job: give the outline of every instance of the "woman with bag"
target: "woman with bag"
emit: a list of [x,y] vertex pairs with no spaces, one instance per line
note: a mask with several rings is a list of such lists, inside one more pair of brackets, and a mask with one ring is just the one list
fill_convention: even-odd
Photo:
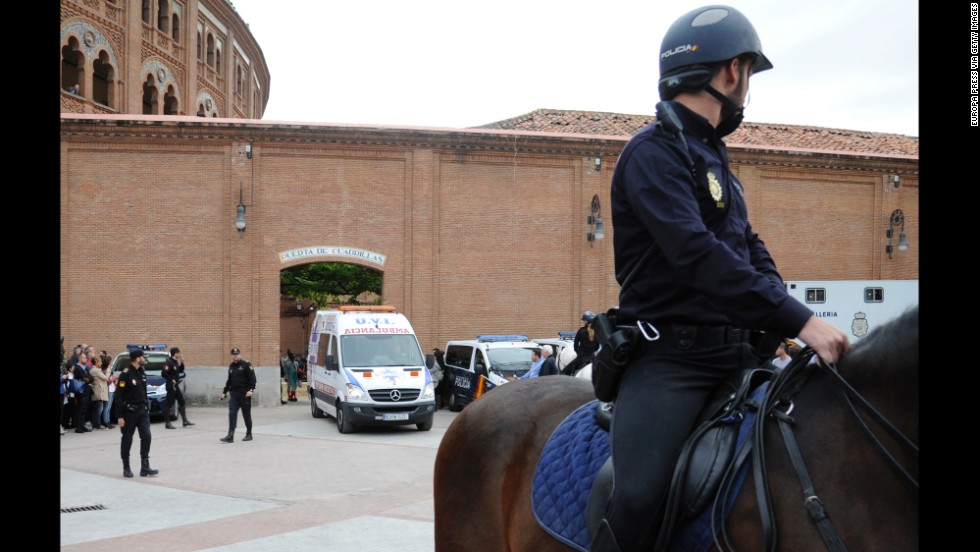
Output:
[[91,422],[94,429],[109,429],[107,424],[103,423],[103,413],[108,397],[108,377],[103,370],[102,359],[99,355],[93,355],[93,365],[89,371],[91,378],[92,393],[91,402]]

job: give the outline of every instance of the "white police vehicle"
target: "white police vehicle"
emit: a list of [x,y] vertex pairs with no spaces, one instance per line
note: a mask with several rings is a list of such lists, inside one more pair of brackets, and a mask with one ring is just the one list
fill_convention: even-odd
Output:
[[527,335],[516,334],[504,335],[481,335],[472,340],[459,340],[449,341],[445,348],[445,377],[450,378],[450,392],[447,400],[450,411],[459,412],[468,404],[490,389],[524,374],[530,369],[532,361],[531,354],[532,350],[539,347],[538,343],[529,340]]
[[[169,349],[166,344],[160,343],[156,344],[127,344],[125,352],[118,353],[113,360],[111,374],[119,374],[124,369],[130,366],[130,351],[137,349],[143,350],[146,361],[143,366],[147,379],[147,396],[149,404],[149,414],[151,419],[164,418],[167,406],[165,381],[162,375],[162,370],[166,362],[170,357]],[[181,373],[179,385],[181,392],[185,392],[186,386],[184,380],[185,374]],[[177,419],[177,413],[171,410],[170,421]]]
[[546,338],[536,339],[533,341],[543,347],[545,345],[551,345],[553,349],[553,355],[555,359],[557,368],[560,374],[563,368],[576,358],[577,355],[574,349],[574,341],[577,331],[558,331],[558,338]]

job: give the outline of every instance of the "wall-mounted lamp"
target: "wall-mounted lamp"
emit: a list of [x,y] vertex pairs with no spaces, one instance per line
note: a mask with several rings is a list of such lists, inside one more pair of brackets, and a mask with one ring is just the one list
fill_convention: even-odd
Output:
[[594,195],[591,204],[591,214],[587,216],[587,223],[589,226],[589,231],[587,234],[587,239],[592,247],[594,241],[603,239],[605,234],[604,231],[603,220],[599,214],[600,210],[600,202],[598,195]]
[[894,228],[899,227],[899,231],[897,248],[900,251],[906,251],[908,248],[907,238],[904,228],[904,212],[900,209],[896,209],[891,213],[889,221],[889,226],[885,233],[888,240],[886,247],[886,252],[890,260],[892,257]]
[[301,298],[297,298],[296,303],[296,307],[297,311],[303,311],[303,303]]
[[246,221],[245,217],[246,207],[243,202],[243,189],[240,183],[240,200],[237,206],[237,214],[235,222],[235,226],[237,230],[240,234],[243,234],[246,228]]
[[890,180],[894,187],[896,188],[900,187],[900,176],[896,174],[891,177]]
[[250,160],[252,159],[252,147],[251,143],[247,144],[246,143],[245,150],[246,158]]
[[594,159],[594,167],[595,171],[599,171],[601,168],[601,157],[597,155]]

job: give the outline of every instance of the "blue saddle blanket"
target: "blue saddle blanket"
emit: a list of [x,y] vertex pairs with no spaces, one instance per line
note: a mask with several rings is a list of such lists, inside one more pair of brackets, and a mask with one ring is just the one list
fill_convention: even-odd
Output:
[[[556,429],[544,447],[537,466],[532,484],[532,511],[538,523],[544,530],[563,543],[582,552],[588,552],[590,541],[586,520],[586,511],[592,486],[599,470],[611,454],[609,433],[598,425],[595,414],[599,401],[594,400],[573,411]],[[706,552],[713,543],[710,509],[681,525],[670,546],[671,552]],[[754,410],[748,410],[745,415],[737,440],[737,448],[741,448],[757,418]],[[744,482],[750,462],[745,462],[727,500],[726,512],[730,509]],[[752,393],[752,399],[760,401],[769,385],[767,381]]]
[[544,447],[535,472],[532,484],[532,510],[540,526],[547,532],[563,543],[584,552],[588,552],[590,541],[585,516],[589,495],[598,471],[611,454],[609,434],[596,423],[595,413],[599,400],[594,400],[581,406],[567,417],[554,432]]

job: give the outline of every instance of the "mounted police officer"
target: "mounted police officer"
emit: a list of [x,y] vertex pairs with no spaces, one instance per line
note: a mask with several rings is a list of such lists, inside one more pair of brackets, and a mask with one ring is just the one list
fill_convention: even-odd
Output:
[[734,371],[761,366],[776,346],[755,350],[762,337],[799,336],[827,362],[834,362],[848,350],[848,337],[789,296],[771,256],[748,221],[742,185],[728,166],[728,153],[722,138],[735,130],[741,122],[751,75],[773,68],[750,21],[735,8],[714,5],[695,9],[676,20],[666,32],[659,52],[660,66],[658,121],[641,130],[623,149],[614,172],[611,193],[616,279],[621,285],[617,324],[644,327],[619,382],[611,434],[615,484],[605,514],[590,547],[593,552],[652,550],[658,538],[671,471],[702,407],[714,389]]
[[562,368],[562,373],[566,375],[574,375],[580,369],[589,364],[593,361],[593,355],[598,346],[595,336],[595,332],[592,324],[595,318],[595,314],[591,311],[586,311],[582,316],[583,326],[578,330],[574,339],[573,345],[576,356],[568,365]]
[[242,441],[252,441],[251,399],[256,385],[256,378],[254,369],[248,361],[242,358],[240,349],[236,347],[230,350],[233,360],[229,366],[228,377],[221,396],[222,401],[227,395],[229,399],[229,433],[219,441],[231,444],[234,440],[234,434],[236,426],[238,410],[240,409],[246,426],[246,434]]
[[147,379],[143,368],[146,358],[142,350],[135,349],[130,351],[130,366],[123,369],[118,378],[115,400],[119,403],[120,416],[117,421],[122,433],[121,444],[121,456],[124,468],[123,475],[128,478],[133,477],[129,460],[134,431],[138,430],[140,439],[141,476],[151,476],[159,474],[159,470],[151,469],[149,463],[149,454],[151,443],[149,408],[147,397]]

